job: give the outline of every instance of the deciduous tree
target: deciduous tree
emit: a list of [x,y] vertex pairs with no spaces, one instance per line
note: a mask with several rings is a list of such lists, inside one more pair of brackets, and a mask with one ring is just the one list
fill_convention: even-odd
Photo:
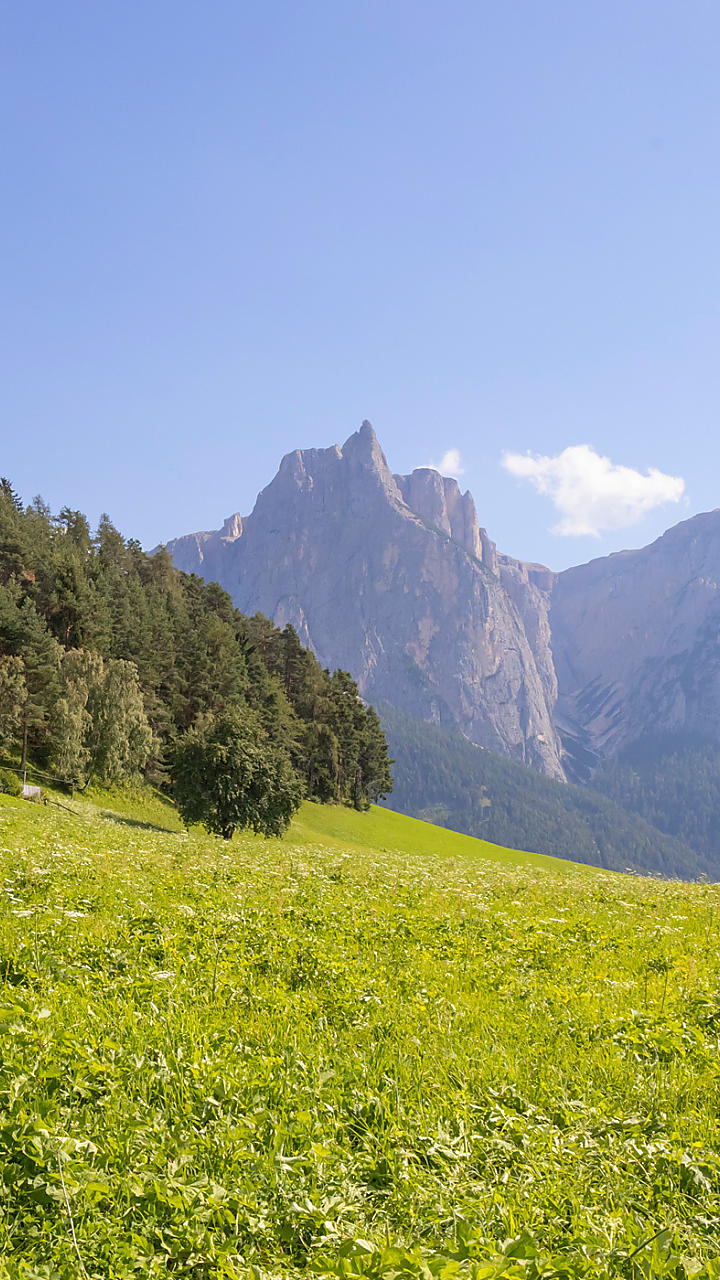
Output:
[[237,829],[249,828],[268,837],[282,835],[300,802],[303,788],[292,768],[287,752],[268,738],[257,713],[246,707],[240,707],[216,717],[205,717],[183,735],[174,751],[171,769],[176,804],[186,824],[200,823],[210,831],[229,840]]
[[63,778],[74,785],[85,787],[94,776],[107,784],[122,781],[138,772],[145,763],[152,744],[152,734],[146,717],[136,669],[132,663],[121,660],[105,660],[97,653],[77,649],[64,652],[61,663],[62,691],[54,706],[51,722],[54,767]]

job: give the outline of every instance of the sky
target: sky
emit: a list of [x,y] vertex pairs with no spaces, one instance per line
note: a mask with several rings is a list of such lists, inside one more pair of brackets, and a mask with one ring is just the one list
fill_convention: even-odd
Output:
[[246,514],[288,450],[340,443],[369,418],[394,472],[443,463],[475,497],[480,520],[504,552],[559,568],[651,540],[680,519],[720,505],[719,210],[720,9],[715,0],[515,0],[510,4],[471,0],[152,0],[147,4],[36,1],[3,5],[0,50],[2,307],[0,314],[0,468],[26,501],[39,493],[52,508],[79,507],[95,522],[102,511],[147,547],[192,530],[215,528],[234,510]]

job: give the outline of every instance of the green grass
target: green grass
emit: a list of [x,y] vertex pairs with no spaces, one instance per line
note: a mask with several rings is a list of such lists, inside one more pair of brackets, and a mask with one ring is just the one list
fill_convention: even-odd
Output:
[[294,824],[291,837],[294,842],[328,842],[367,851],[404,853],[413,858],[421,856],[468,859],[485,858],[508,865],[555,868],[567,874],[583,874],[584,867],[541,855],[508,849],[376,806],[363,815],[341,807],[305,804]]
[[2,1277],[256,1277],[300,1275],[364,1277],[702,1277],[720,1277],[719,1134],[720,957],[716,948],[719,888],[623,877],[498,848],[378,809],[366,814],[306,805],[284,842],[237,836],[230,844],[181,829],[174,810],[158,797],[99,794],[46,807],[0,797],[0,1260]]

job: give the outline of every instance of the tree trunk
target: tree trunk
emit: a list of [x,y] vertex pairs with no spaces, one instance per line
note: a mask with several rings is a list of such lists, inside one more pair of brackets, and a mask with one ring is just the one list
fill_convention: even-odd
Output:
[[23,777],[23,786],[26,782],[28,744],[28,727],[27,718],[25,716],[23,728],[23,744],[21,766]]

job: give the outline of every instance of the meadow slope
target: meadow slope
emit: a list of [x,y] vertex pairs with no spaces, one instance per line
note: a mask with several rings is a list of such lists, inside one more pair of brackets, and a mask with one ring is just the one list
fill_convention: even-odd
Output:
[[719,888],[633,878],[505,850],[375,808],[370,814],[306,805],[282,842],[238,835],[229,845],[198,831],[182,833],[173,809],[161,801],[113,799],[36,806],[0,796],[0,850],[3,884],[0,932],[0,1277],[9,1278],[177,1276],[231,1278],[300,1275],[364,1277],[720,1277],[720,1144],[718,1132],[720,973],[716,936]]

